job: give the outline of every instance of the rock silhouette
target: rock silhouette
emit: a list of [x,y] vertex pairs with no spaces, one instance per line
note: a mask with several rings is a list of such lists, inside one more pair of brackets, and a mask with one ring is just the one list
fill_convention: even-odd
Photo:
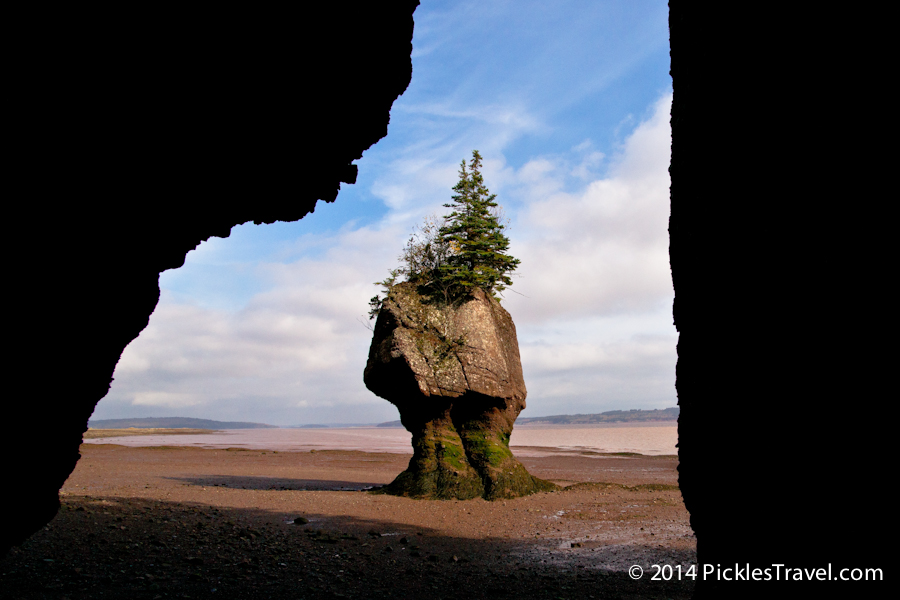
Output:
[[514,323],[496,299],[479,290],[451,304],[441,304],[419,294],[412,282],[393,285],[378,314],[364,378],[367,388],[398,407],[404,427],[412,433],[414,454],[407,469],[382,490],[386,493],[424,498],[509,498],[557,488],[554,484],[531,476],[510,452],[509,441],[515,419],[525,406],[526,393]]
[[[319,3],[302,12],[293,7],[209,11],[203,7],[152,10],[122,5],[113,28],[98,11],[76,10],[47,20],[36,13],[21,21],[34,48],[26,67],[13,74],[12,112],[31,125],[15,132],[16,171],[25,183],[39,181],[48,197],[62,197],[73,190],[91,190],[92,202],[63,202],[53,207],[19,198],[10,200],[11,221],[22,224],[7,240],[22,257],[11,276],[35,295],[16,297],[11,343],[16,350],[9,371],[19,373],[23,391],[39,382],[41,402],[10,402],[12,423],[39,424],[43,441],[35,446],[31,427],[8,427],[12,447],[30,447],[6,465],[5,481],[14,482],[16,491],[0,495],[2,515],[15,515],[0,526],[0,556],[51,520],[59,508],[58,491],[75,467],[87,423],[97,402],[107,394],[120,355],[145,327],[159,300],[159,273],[182,266],[187,253],[212,236],[227,237],[235,224],[293,222],[313,212],[318,202],[333,202],[342,186],[357,181],[356,160],[387,133],[392,104],[410,83],[414,0],[381,3]],[[66,355],[49,378],[40,359],[49,343]],[[57,308],[54,290],[66,290],[66,309]],[[46,243],[37,250],[31,238],[39,231]]]

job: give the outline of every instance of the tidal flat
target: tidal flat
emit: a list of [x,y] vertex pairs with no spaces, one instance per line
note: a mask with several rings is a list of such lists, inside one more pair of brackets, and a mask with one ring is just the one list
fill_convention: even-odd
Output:
[[[254,449],[207,449],[169,446],[133,447],[97,443],[81,445],[82,458],[61,491],[62,510],[50,524],[0,561],[1,597],[69,599],[96,598],[396,598],[690,598],[692,581],[651,581],[652,565],[696,565],[696,545],[677,483],[677,460],[674,456],[560,455],[520,458],[530,472],[565,488],[506,501],[419,500],[367,493],[391,480],[406,467],[410,455],[353,451],[278,452]],[[632,580],[627,571],[634,564],[646,571],[641,580]]]

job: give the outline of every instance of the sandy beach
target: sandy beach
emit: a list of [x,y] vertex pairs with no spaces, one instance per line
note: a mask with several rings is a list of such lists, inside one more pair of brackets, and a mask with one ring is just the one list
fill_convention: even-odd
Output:
[[[375,494],[367,491],[389,482],[406,467],[409,455],[352,451],[276,452],[263,450],[174,447],[128,447],[111,444],[83,444],[81,460],[61,491],[62,511],[49,525],[0,561],[4,598],[131,598],[136,599],[201,598],[690,598],[692,581],[652,581],[653,565],[695,565],[695,541],[677,485],[677,459],[671,456],[557,455],[520,458],[532,474],[567,487],[561,491],[505,501],[426,501]],[[627,571],[634,564],[646,570],[641,580],[632,580]]]

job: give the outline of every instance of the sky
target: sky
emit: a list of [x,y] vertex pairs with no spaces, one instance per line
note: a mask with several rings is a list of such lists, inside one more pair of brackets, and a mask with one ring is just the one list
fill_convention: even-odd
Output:
[[630,2],[556,1],[551,12],[542,1],[481,2],[424,0],[416,10],[410,87],[393,105],[387,136],[363,154],[356,185],[343,184],[335,203],[318,202],[315,212],[299,222],[236,226],[228,238],[212,238],[188,254],[184,267],[160,275],[161,299],[146,328],[122,353],[109,394],[97,405],[93,419],[176,416],[269,423],[274,425],[379,423],[400,418],[395,407],[365,389],[363,374],[372,334],[367,303],[397,260],[415,225],[430,215],[445,215],[460,164],[477,148],[484,159],[482,176],[508,218],[509,253],[522,261],[502,302],[516,324],[528,399],[522,417],[675,407],[676,332],[672,322],[673,293],[668,248],[671,81],[666,0]]

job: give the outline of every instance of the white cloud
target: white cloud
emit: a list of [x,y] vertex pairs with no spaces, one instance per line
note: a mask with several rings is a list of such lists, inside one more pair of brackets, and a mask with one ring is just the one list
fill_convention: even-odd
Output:
[[405,112],[422,114],[427,116],[457,119],[483,124],[502,126],[506,129],[518,131],[536,130],[542,128],[541,122],[521,105],[507,104],[495,104],[473,107],[455,108],[449,103],[445,102],[440,104],[400,104],[401,110]]
[[592,182],[576,193],[563,191],[565,176],[570,170],[563,159],[536,158],[518,170],[517,194],[522,196],[525,207],[513,224],[510,252],[522,261],[513,288],[528,298],[507,293],[509,309],[516,317],[537,323],[555,317],[655,311],[673,296],[668,254],[669,177],[668,172],[671,138],[668,120],[671,96],[667,96],[658,102],[651,118],[638,126],[614,161],[607,177]]
[[[491,190],[498,191],[511,219],[511,253],[523,261],[513,288],[524,296],[507,291],[504,303],[516,321],[529,396],[529,415],[590,412],[627,407],[662,408],[674,404],[675,331],[671,324],[672,290],[668,259],[668,176],[670,95],[658,102],[652,116],[634,130],[601,178],[592,175],[607,159],[586,140],[565,156],[537,156],[516,170],[498,153],[485,161],[484,174]],[[393,267],[414,223],[427,214],[442,212],[457,177],[458,160],[427,160],[403,155],[382,172],[374,188],[391,209],[379,225],[304,236],[281,254],[251,268],[264,287],[236,310],[215,309],[187,303],[165,290],[147,329],[125,351],[115,373],[116,383],[102,404],[104,416],[122,416],[128,405],[168,414],[288,424],[311,422],[374,422],[397,419],[394,407],[366,390],[361,378],[372,333],[366,328],[368,301],[378,290],[372,283]],[[197,257],[214,258],[201,244]]]
[[175,408],[180,408],[197,405],[204,402],[191,394],[164,392],[139,392],[134,394],[134,398],[132,404],[136,406],[155,406]]
[[571,191],[571,176],[589,175],[606,158],[592,153],[590,143],[583,143],[572,150],[580,158],[536,157],[512,174],[505,183],[519,211],[511,229],[511,253],[523,262],[503,303],[516,321],[531,415],[567,412],[597,412],[624,407],[663,408],[675,404],[674,379],[677,335],[672,324],[671,309],[673,294],[668,253],[669,180],[668,170],[671,141],[669,122],[670,94],[657,102],[650,118],[635,129],[612,162],[606,175]]
[[[366,327],[369,298],[377,292],[371,281],[387,273],[403,240],[400,228],[373,229],[363,228],[320,239],[324,252],[289,263],[262,263],[257,268],[270,289],[256,295],[240,310],[226,311],[179,303],[165,290],[146,330],[126,349],[115,373],[116,383],[104,403],[111,408],[135,396],[132,405],[172,409],[208,404],[226,412],[261,415],[254,420],[291,424],[305,421],[304,415],[316,414],[314,409],[369,404],[374,409],[358,414],[373,421],[393,419],[396,411],[366,390],[361,380],[371,334]],[[331,420],[348,417],[342,413]]]
[[528,385],[528,402],[531,414],[554,414],[580,412],[592,413],[627,407],[652,408],[665,408],[673,405],[674,393],[675,356],[673,350],[676,340],[675,335],[636,335],[627,339],[552,345],[536,343],[525,343],[521,345],[523,367]]
[[585,155],[581,163],[572,169],[571,174],[573,176],[583,180],[588,180],[602,164],[606,156],[603,152],[594,151]]

